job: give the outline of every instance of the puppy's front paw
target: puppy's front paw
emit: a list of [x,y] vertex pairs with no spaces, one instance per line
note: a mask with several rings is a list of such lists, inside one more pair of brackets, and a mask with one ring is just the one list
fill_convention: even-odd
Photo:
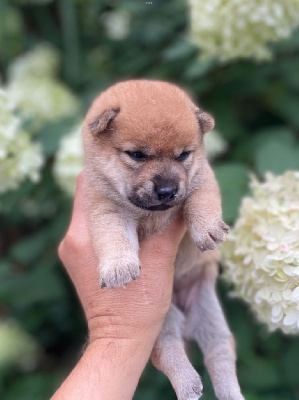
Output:
[[204,221],[196,222],[192,223],[189,227],[189,230],[192,238],[198,247],[200,251],[212,250],[215,249],[218,244],[224,241],[229,228],[222,220],[222,219],[218,217],[204,224]]
[[140,271],[140,265],[139,261],[137,257],[121,257],[116,259],[110,260],[100,265],[100,285],[103,289],[105,287],[112,288],[119,287],[123,287],[130,282],[137,279],[139,275]]

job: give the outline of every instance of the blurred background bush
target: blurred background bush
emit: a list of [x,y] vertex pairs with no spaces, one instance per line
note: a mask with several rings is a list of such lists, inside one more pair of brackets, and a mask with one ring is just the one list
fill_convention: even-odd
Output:
[[[198,103],[215,116],[217,130],[207,138],[208,152],[221,187],[225,220],[231,225],[236,219],[241,198],[248,193],[249,171],[261,176],[267,171],[282,173],[289,169],[299,169],[299,31],[291,32],[299,19],[298,1],[277,2],[273,10],[269,1],[239,1],[239,7],[251,3],[249,10],[235,6],[215,14],[215,2],[205,2],[201,9],[203,20],[196,9],[201,2],[178,0],[154,0],[150,2],[135,0],[0,0],[0,69],[2,92],[0,98],[0,389],[0,400],[43,400],[49,398],[78,359],[87,334],[85,321],[77,298],[56,254],[57,246],[66,229],[69,220],[75,177],[82,167],[82,149],[80,143],[80,125],[91,100],[100,92],[116,81],[140,77],[172,81],[186,88]],[[246,400],[299,400],[299,338],[284,336],[281,332],[268,333],[267,327],[258,324],[243,302],[228,297],[228,287],[219,281],[219,293],[238,346],[238,374]],[[134,399],[175,399],[174,393],[166,377],[149,365],[143,375]],[[215,399],[199,350],[192,343],[189,348],[192,361],[204,378],[204,400]],[[189,7],[192,7],[192,34],[189,34]],[[266,47],[265,41],[288,38]],[[203,32],[204,21],[210,23]],[[258,8],[264,2],[268,8]]]

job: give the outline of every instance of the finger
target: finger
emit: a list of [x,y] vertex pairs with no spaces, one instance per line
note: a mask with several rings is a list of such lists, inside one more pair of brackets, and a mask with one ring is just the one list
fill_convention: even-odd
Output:
[[73,210],[71,220],[68,231],[68,234],[78,234],[83,236],[88,233],[88,226],[87,222],[85,209],[84,204],[84,186],[85,172],[84,170],[77,176],[75,195],[74,199]]
[[148,240],[156,241],[160,242],[165,246],[176,249],[183,237],[186,231],[186,227],[185,222],[182,216],[180,214],[161,234],[154,237]]
[[59,246],[58,251],[59,256],[69,273],[72,279],[75,281],[74,274],[77,265],[85,259],[93,255],[90,234],[87,221],[84,200],[85,193],[84,192],[84,186],[85,172],[84,170],[77,176],[75,195],[74,199],[72,215],[69,227],[65,236]]
[[150,255],[154,256],[156,261],[159,261],[163,263],[167,260],[174,260],[175,256],[177,252],[178,246],[184,235],[186,231],[185,221],[182,216],[178,216],[161,234],[155,236],[148,239],[143,240],[140,245],[140,249],[143,254]]
[[85,214],[84,205],[84,169],[77,177],[75,194],[72,214],[71,221],[66,234],[62,240],[59,246],[58,251],[59,258],[64,262],[69,253],[73,253],[81,242],[87,244],[89,239],[89,234],[88,227]]
[[177,247],[185,234],[186,230],[186,226],[185,221],[182,215],[179,215],[165,230],[162,234],[161,237],[162,240],[169,241],[169,243],[175,247]]

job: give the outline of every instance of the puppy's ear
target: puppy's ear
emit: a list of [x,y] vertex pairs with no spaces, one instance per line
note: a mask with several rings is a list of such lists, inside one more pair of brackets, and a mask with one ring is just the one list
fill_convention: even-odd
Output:
[[215,125],[214,118],[209,114],[199,109],[196,109],[195,112],[196,117],[200,127],[201,133],[204,134],[207,132],[208,132],[213,129]]
[[109,125],[120,111],[120,109],[112,108],[104,111],[91,123],[89,124],[89,128],[91,132],[95,135],[96,135],[108,129],[109,129]]

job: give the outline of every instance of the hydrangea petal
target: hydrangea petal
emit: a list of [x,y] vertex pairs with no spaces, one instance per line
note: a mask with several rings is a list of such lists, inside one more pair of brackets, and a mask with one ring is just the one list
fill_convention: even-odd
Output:
[[299,287],[298,287],[294,289],[292,293],[293,298],[295,298],[298,302],[299,300]]
[[294,310],[293,310],[288,311],[288,312],[283,320],[283,324],[287,326],[295,324],[297,320],[299,317],[299,312],[297,312]]

